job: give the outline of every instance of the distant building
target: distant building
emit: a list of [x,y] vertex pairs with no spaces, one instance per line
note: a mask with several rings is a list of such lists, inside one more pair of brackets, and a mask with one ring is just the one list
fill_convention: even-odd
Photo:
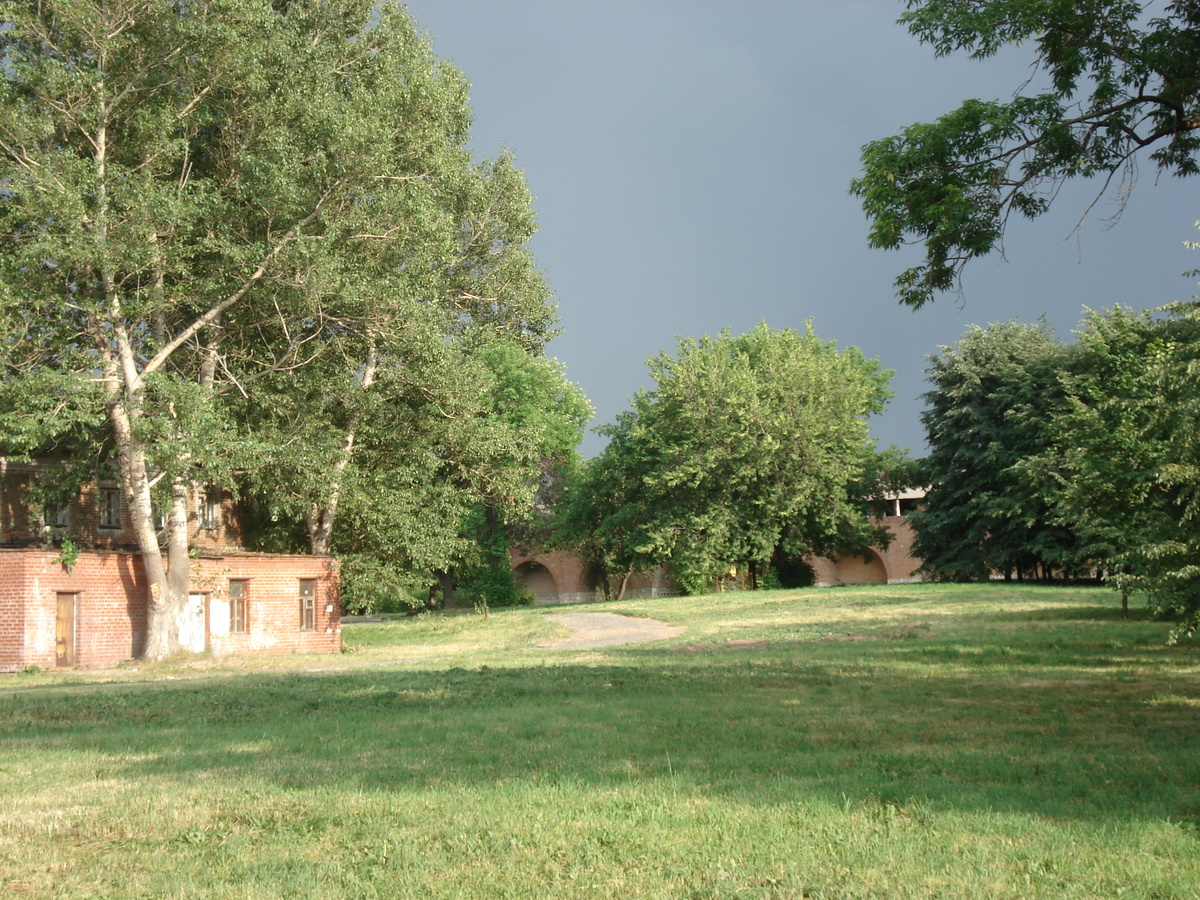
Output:
[[[535,605],[543,605],[590,602],[600,599],[601,581],[597,572],[586,570],[577,556],[573,552],[562,550],[546,551],[538,547],[523,547],[510,550],[510,561],[518,589],[533,593]],[[628,599],[675,595],[678,591],[663,567],[652,573],[632,573],[625,585],[624,597]],[[609,584],[614,598],[621,589],[620,578]]]
[[[922,561],[912,555],[914,531],[907,518],[909,512],[919,507],[926,493],[925,489],[911,489],[885,497],[885,515],[871,520],[891,531],[892,539],[887,548],[870,548],[865,555],[849,553],[825,557],[807,557],[805,561],[812,567],[815,586],[910,583],[923,580],[917,573]],[[521,547],[510,550],[510,559],[518,589],[533,593],[537,605],[591,602],[601,598],[598,573],[587,571],[573,553],[563,550],[545,551],[537,547]],[[626,585],[625,596],[631,598],[670,596],[679,592],[666,569],[661,567],[652,574],[633,573]],[[747,585],[746,576],[714,577],[718,585],[743,588]],[[614,596],[621,586],[614,582],[609,586]]]
[[[138,656],[145,644],[149,585],[130,529],[124,499],[114,480],[92,483],[62,509],[39,509],[32,505],[30,490],[45,465],[13,463],[0,458],[0,672],[32,667],[107,667]],[[321,557],[248,553],[244,517],[230,490],[210,486],[195,491],[188,502],[191,593],[180,640],[186,650],[223,654],[247,652],[338,652],[340,648],[340,598],[336,561]],[[64,537],[79,549],[63,553]]]
[[918,582],[922,580],[918,573],[922,561],[913,555],[914,530],[908,520],[908,513],[918,508],[926,495],[925,488],[916,488],[885,496],[886,512],[882,518],[872,518],[873,522],[888,529],[893,536],[888,548],[871,548],[864,554],[849,553],[830,557],[811,557],[807,560],[813,569],[815,586],[867,584],[888,584]]

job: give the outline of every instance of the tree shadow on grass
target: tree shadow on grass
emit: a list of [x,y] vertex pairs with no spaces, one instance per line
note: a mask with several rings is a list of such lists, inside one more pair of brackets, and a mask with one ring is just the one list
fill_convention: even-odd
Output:
[[631,781],[670,778],[706,793],[728,793],[745,802],[874,800],[902,805],[914,802],[960,811],[1004,811],[1082,819],[1194,818],[1200,815],[1200,685],[1191,680],[1183,693],[1086,673],[1065,676],[1021,663],[1003,675],[964,667],[914,667],[900,641],[850,659],[840,647],[688,655],[644,649],[622,657],[640,661],[470,670],[377,669],[318,674],[260,674],[200,681],[37,690],[0,696],[0,754],[76,752],[93,759],[97,776],[181,784],[210,781],[302,788],[319,784],[374,791],[521,781],[534,784],[569,780],[607,789],[627,786]]

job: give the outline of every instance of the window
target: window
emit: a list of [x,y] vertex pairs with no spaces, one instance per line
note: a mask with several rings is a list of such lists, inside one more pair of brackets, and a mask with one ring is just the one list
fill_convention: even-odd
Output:
[[43,509],[43,522],[45,526],[53,528],[65,528],[69,526],[68,514],[69,506],[65,504],[60,506],[48,505]]
[[247,582],[243,580],[229,580],[230,620],[230,633],[247,633]]
[[101,487],[99,493],[99,527],[103,529],[121,529],[120,506],[120,497],[118,489],[114,487]]
[[219,487],[209,486],[203,490],[197,512],[199,528],[205,530],[216,530],[219,524],[221,503],[221,491]]
[[300,631],[315,631],[315,579],[301,579],[299,583],[300,605]]

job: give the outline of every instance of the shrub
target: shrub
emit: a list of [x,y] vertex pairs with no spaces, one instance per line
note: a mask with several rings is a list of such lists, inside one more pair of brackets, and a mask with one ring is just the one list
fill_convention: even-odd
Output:
[[399,571],[388,565],[366,556],[342,557],[341,578],[343,613],[350,615],[371,615],[381,613],[405,612],[424,607],[428,594],[428,580],[420,575]]

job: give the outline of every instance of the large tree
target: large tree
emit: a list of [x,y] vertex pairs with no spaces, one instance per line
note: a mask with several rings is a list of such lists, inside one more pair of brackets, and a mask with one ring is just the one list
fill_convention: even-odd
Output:
[[[65,443],[77,457],[113,460],[152,590],[145,655],[154,659],[175,650],[188,585],[187,498],[191,484],[227,479],[246,463],[229,452],[240,444],[279,459],[306,452],[302,443],[255,444],[227,397],[253,398],[276,375],[318,365],[331,373],[329,403],[348,389],[346,372],[365,388],[408,335],[438,322],[426,346],[456,339],[442,322],[488,322],[498,332],[516,330],[536,348],[553,315],[539,294],[534,315],[513,315],[508,293],[475,290],[472,272],[529,272],[528,258],[491,251],[504,245],[482,237],[497,175],[474,166],[465,145],[470,120],[465,79],[450,65],[437,61],[403,9],[371,0],[212,0],[183,4],[154,0],[48,0],[0,4],[0,321],[4,408],[11,452],[30,454]],[[164,562],[152,507],[156,494],[167,503]],[[339,440],[349,450],[355,437],[352,409]]]
[[1163,4],[1123,0],[909,0],[900,21],[940,56],[959,51],[984,59],[1008,44],[1031,47],[1036,67],[1026,84],[1045,88],[1007,100],[971,100],[932,123],[913,124],[897,135],[866,144],[862,154],[864,173],[851,184],[871,221],[870,245],[891,250],[914,242],[925,245],[925,262],[904,271],[894,282],[901,302],[918,309],[939,292],[957,289],[963,265],[998,248],[1011,213],[1033,218],[1046,211],[1065,179],[1099,178],[1101,194],[1117,179],[1123,192],[1136,177],[1137,160],[1144,154],[1160,173],[1184,176],[1200,172],[1200,6],[1193,0],[1177,0]]
[[[240,416],[265,450],[281,445],[303,447],[303,453],[261,456],[252,481],[274,517],[303,519],[309,551],[318,554],[402,545],[410,549],[406,564],[422,568],[455,555],[458,501],[451,495],[458,487],[471,496],[509,501],[526,492],[539,440],[530,427],[517,437],[500,428],[493,396],[497,377],[491,360],[518,358],[527,366],[548,368],[565,384],[560,368],[540,354],[554,321],[548,290],[526,245],[535,229],[529,192],[507,154],[496,161],[457,171],[436,186],[451,232],[436,242],[370,244],[341,264],[338,294],[328,289],[322,309],[328,324],[308,343],[311,359],[303,372],[272,372],[253,396],[240,399]],[[356,517],[353,540],[334,541],[335,527],[345,511]]]
[[689,591],[712,587],[713,577],[734,567],[764,575],[778,552],[789,556],[864,546],[878,538],[849,489],[862,476],[873,453],[866,419],[885,404],[890,373],[852,347],[842,350],[817,338],[811,329],[774,331],[762,325],[745,334],[681,340],[676,355],[663,353],[648,360],[656,388],[633,397],[633,408],[605,430],[611,441],[601,455],[590,461],[566,495],[558,539],[580,548],[589,561],[616,575],[670,563],[674,577]]
[[917,534],[914,551],[927,571],[937,577],[960,579],[988,578],[994,571],[1023,578],[1071,568],[1077,562],[1078,540],[1074,530],[1060,521],[1054,482],[1026,464],[1045,455],[1055,442],[1056,417],[1067,404],[1059,378],[1068,349],[1055,339],[1045,323],[1027,324],[1013,322],[969,329],[954,347],[942,347],[926,372],[933,388],[924,396],[928,406],[922,414],[930,450],[922,466],[929,489],[925,508],[911,515]]
[[1090,312],[1080,330],[1078,362],[1067,381],[1072,403],[1058,418],[1054,460],[1063,485],[1061,502],[1064,513],[1077,521],[1094,552],[1108,561],[1110,582],[1126,595],[1131,591],[1145,592],[1154,611],[1179,617],[1181,630],[1191,634],[1200,622],[1200,438],[1197,427],[1197,400],[1200,396],[1200,300],[1166,307],[1165,314],[1137,313],[1120,307],[1104,312]]

